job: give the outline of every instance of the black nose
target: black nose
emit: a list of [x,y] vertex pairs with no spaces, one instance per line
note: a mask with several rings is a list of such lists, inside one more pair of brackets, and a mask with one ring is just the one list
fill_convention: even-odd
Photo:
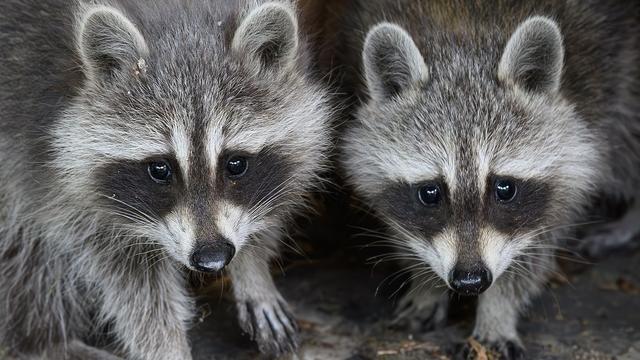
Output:
[[471,296],[480,294],[489,288],[492,282],[492,274],[485,266],[479,266],[467,269],[465,268],[457,267],[451,272],[449,282],[452,289],[458,293],[465,296]]
[[200,246],[192,253],[190,261],[192,266],[197,270],[202,272],[211,273],[217,272],[223,269],[231,260],[235,254],[235,247],[227,241],[218,241],[214,243],[210,243]]

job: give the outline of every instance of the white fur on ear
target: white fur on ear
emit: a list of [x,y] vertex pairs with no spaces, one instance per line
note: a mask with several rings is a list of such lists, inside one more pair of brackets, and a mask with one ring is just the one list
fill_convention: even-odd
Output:
[[258,7],[250,12],[244,19],[235,33],[232,43],[232,49],[243,56],[247,56],[258,65],[259,70],[267,68],[282,70],[287,68],[294,64],[297,56],[299,39],[297,18],[293,10],[284,4],[269,2]]
[[518,86],[527,91],[537,93],[556,94],[560,87],[561,78],[564,59],[564,49],[562,35],[556,22],[545,17],[537,16],[528,19],[521,24],[512,35],[506,46],[498,68],[498,78],[505,83]]
[[418,81],[427,79],[428,71],[424,60],[412,38],[404,29],[397,25],[389,23],[382,23],[373,27],[368,33],[363,46],[363,66],[369,92],[373,99],[380,100],[397,95],[410,85]]
[[78,22],[77,45],[85,70],[86,76],[93,81],[102,81],[110,78],[114,71],[129,67],[133,69],[136,64],[144,63],[144,59],[148,54],[148,47],[142,35],[134,24],[121,12],[114,8],[106,6],[90,6],[85,9]]

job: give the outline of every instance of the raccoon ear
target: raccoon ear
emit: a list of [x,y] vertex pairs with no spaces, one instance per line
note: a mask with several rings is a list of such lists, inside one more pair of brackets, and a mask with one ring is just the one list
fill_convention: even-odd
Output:
[[395,96],[417,81],[424,80],[428,77],[428,71],[424,60],[410,35],[403,29],[395,24],[383,23],[377,25],[370,30],[365,39],[363,49],[363,66],[369,92],[372,98],[379,100]]
[[556,94],[559,90],[564,59],[564,47],[561,32],[555,21],[544,17],[536,16],[528,19],[521,24],[513,34],[507,44],[498,67],[498,78],[505,83],[518,86],[532,93],[549,94]]
[[295,14],[292,9],[282,3],[268,2],[251,11],[244,19],[237,30],[232,41],[232,49],[242,56],[248,57],[258,65],[258,70],[269,69],[283,70],[294,64],[298,49],[298,24]]
[[79,21],[77,40],[78,48],[85,71],[86,76],[91,80],[101,82],[110,79],[117,70],[142,66],[144,58],[148,55],[148,49],[144,38],[136,27],[125,15],[115,8],[104,6],[93,6],[86,9]]

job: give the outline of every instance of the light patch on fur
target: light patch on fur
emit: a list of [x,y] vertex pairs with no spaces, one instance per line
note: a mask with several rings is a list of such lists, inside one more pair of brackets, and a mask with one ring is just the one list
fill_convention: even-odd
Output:
[[456,237],[454,231],[447,229],[434,237],[430,243],[413,236],[407,240],[410,248],[431,267],[431,268],[444,282],[448,284],[448,280],[449,274],[455,265],[457,259],[456,246]]
[[[280,140],[274,129],[261,128],[255,127],[257,128],[250,128],[242,129],[241,133],[231,135],[226,137],[225,142],[225,148],[235,151],[242,151],[254,154],[259,153],[261,149],[263,149],[267,143],[276,143]],[[257,118],[253,120],[259,121]],[[270,139],[266,138],[270,136]]]
[[91,119],[78,116],[78,112],[70,112],[62,117],[60,121],[53,130],[55,136],[54,147],[61,156],[70,155],[66,160],[72,164],[79,161],[86,168],[88,158],[102,158],[107,162],[111,160],[127,160],[138,161],[154,155],[170,153],[170,149],[159,132],[148,131],[143,133],[132,128],[116,129],[110,124],[117,119],[104,118],[97,124]]
[[491,228],[485,227],[482,228],[479,236],[480,252],[483,260],[488,269],[491,271],[494,281],[510,266],[512,260],[517,252],[514,247],[514,243],[509,241],[506,235]]
[[381,162],[379,164],[383,171],[390,179],[397,180],[413,184],[439,177],[441,172],[437,165],[434,162],[418,158],[409,154],[393,153],[395,154],[386,154],[385,158],[380,158]]
[[[405,129],[397,129],[393,123],[388,123],[383,119],[375,119],[376,114],[386,110],[373,106],[362,109],[357,117],[361,119],[359,126],[349,129],[344,136],[345,140],[342,145],[343,163],[355,165],[349,167],[348,171],[349,180],[361,194],[375,194],[382,189],[381,183],[386,181],[416,184],[429,180],[433,180],[442,177],[451,190],[455,189],[457,185],[457,164],[455,152],[449,150],[456,147],[455,140],[452,136],[441,136],[431,141],[420,141],[418,136],[406,137]],[[391,136],[399,141],[388,141]],[[405,95],[410,96],[409,91]]]
[[[425,181],[437,179],[442,176],[450,189],[454,189],[456,185],[456,172],[455,159],[450,154],[440,154],[438,158],[426,158],[410,152],[402,151],[388,151],[386,152],[372,152],[358,154],[364,157],[359,159],[365,161],[365,166],[361,166],[353,170],[358,172],[358,179],[357,186],[366,187],[377,188],[382,179],[389,181],[402,182],[410,184],[418,184]],[[372,182],[370,185],[367,180]],[[351,158],[355,161],[355,157]],[[447,157],[442,158],[443,155]]]
[[[493,170],[497,175],[513,176],[522,179],[534,179],[544,177],[548,175],[551,169],[561,160],[558,155],[543,149],[529,149],[532,151],[527,153],[514,154],[514,158],[497,158]],[[538,154],[535,156],[532,154]]]
[[473,335],[482,340],[488,342],[493,342],[504,341],[505,339],[513,341],[518,344],[521,344],[517,331],[518,309],[521,305],[521,301],[513,297],[512,290],[503,282],[499,282],[480,295],[478,305],[475,326],[474,325]]
[[442,173],[444,177],[446,183],[451,193],[455,192],[457,185],[457,174],[456,163],[453,155],[447,152],[447,157],[442,160],[444,160],[441,164]]
[[432,239],[433,246],[438,257],[432,261],[439,263],[439,266],[435,267],[437,274],[448,284],[449,273],[453,270],[457,260],[457,253],[456,244],[457,238],[455,231],[447,229]]
[[215,178],[216,174],[219,157],[223,150],[224,144],[224,140],[221,128],[217,122],[212,122],[208,127],[206,131],[205,140],[206,154],[209,164],[209,170],[212,177]]
[[155,235],[163,244],[171,256],[181,263],[186,266],[190,266],[190,256],[196,243],[195,234],[195,225],[193,221],[193,216],[187,207],[178,207],[168,214],[165,218],[167,233],[156,233]]
[[491,145],[482,146],[484,145],[480,144],[477,149],[477,165],[478,187],[480,198],[483,198],[487,187],[487,183],[488,177],[492,170],[492,163],[493,159],[491,155],[496,151]]
[[181,170],[184,181],[188,184],[188,176],[190,167],[191,147],[190,135],[185,125],[181,122],[175,122],[172,127],[171,140],[176,159]]
[[252,221],[247,211],[243,208],[223,200],[219,205],[218,210],[214,218],[215,223],[220,234],[234,245],[237,252],[248,241],[250,236],[262,229],[263,225],[262,220]]

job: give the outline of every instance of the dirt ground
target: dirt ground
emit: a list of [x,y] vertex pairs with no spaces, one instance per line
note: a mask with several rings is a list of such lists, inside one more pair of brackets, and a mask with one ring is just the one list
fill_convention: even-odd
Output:
[[[302,346],[297,356],[301,359],[449,359],[451,353],[469,334],[473,317],[472,304],[456,304],[451,312],[449,325],[443,330],[429,333],[413,334],[391,329],[387,325],[396,299],[388,296],[399,284],[383,284],[384,290],[377,289],[381,283],[393,270],[393,266],[372,267],[352,258],[338,258],[296,262],[276,277],[279,287],[292,306],[302,328]],[[537,299],[522,320],[520,328],[530,359],[614,359],[625,360],[640,359],[640,252],[613,255],[597,264],[565,263],[562,267],[568,281],[553,280],[543,295]],[[196,360],[215,359],[262,359],[248,337],[243,335],[235,321],[235,311],[228,292],[213,285],[203,292],[200,308],[201,316],[200,322],[191,332]]]

